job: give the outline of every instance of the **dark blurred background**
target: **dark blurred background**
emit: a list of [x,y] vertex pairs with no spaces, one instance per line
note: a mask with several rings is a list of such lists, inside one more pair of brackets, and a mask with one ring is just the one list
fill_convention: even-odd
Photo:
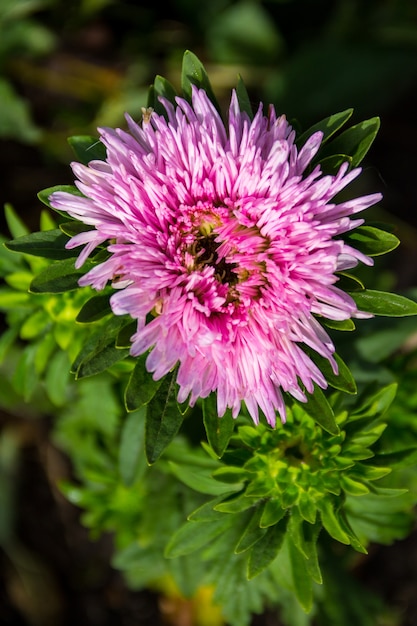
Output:
[[[41,206],[35,196],[40,189],[73,180],[68,164],[73,156],[65,138],[75,134],[95,134],[98,125],[123,126],[125,110],[137,118],[146,102],[148,86],[159,73],[179,88],[181,60],[185,48],[193,50],[205,64],[219,100],[225,105],[238,74],[242,75],[255,107],[260,100],[272,103],[301,129],[332,113],[354,106],[354,121],[379,115],[382,128],[365,162],[363,185],[369,192],[382,191],[385,196],[375,218],[393,223],[404,245],[389,260],[393,286],[402,289],[417,284],[417,1],[409,0],[215,0],[205,3],[192,0],[172,0],[166,4],[128,0],[0,0],[0,155],[1,201],[11,203],[30,227],[37,230]],[[79,523],[78,512],[64,500],[54,486],[57,477],[70,475],[70,464],[48,440],[49,422],[4,414],[1,418],[2,427],[18,429],[19,465],[1,456],[11,491],[21,554],[13,556],[24,563],[17,577],[4,545],[0,560],[0,624],[46,626],[77,624],[91,626],[156,624],[164,620],[153,594],[130,594],[108,564],[111,547],[107,538],[92,545]],[[404,614],[403,626],[416,623],[417,545],[413,537],[399,545],[372,553],[361,573],[370,585],[395,603]],[[264,615],[253,624],[278,625],[277,617]],[[0,544],[2,518],[9,513],[0,511]],[[183,615],[180,626],[190,626]],[[44,575],[31,576],[31,569]]]

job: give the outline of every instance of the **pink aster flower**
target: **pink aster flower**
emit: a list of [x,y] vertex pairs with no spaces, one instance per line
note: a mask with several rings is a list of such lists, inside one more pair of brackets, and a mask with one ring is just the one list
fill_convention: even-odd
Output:
[[256,423],[261,408],[270,424],[275,424],[276,410],[285,419],[283,391],[300,400],[317,385],[324,388],[328,385],[322,373],[302,348],[307,345],[329,361],[337,373],[333,344],[318,319],[344,320],[361,315],[351,297],[338,288],[336,272],[354,267],[359,260],[370,265],[371,260],[345,243],[339,236],[363,222],[350,217],[380,200],[379,193],[336,203],[333,198],[360,173],[360,169],[349,170],[344,163],[336,175],[323,175],[319,165],[310,171],[309,165],[321,145],[322,133],[314,133],[299,151],[294,144],[295,134],[284,116],[277,117],[272,106],[265,116],[261,106],[252,122],[241,109],[233,92],[226,126],[203,90],[193,89],[192,105],[177,97],[177,107],[163,100],[169,121],[148,109],[140,126],[127,116],[129,131],[101,129],[101,140],[107,149],[107,160],[72,165],[82,197],[63,192],[52,193],[52,206],[95,228],[72,237],[67,247],[85,246],[77,261],[78,268],[96,246],[106,241],[110,257],[83,276],[79,283],[100,290],[110,281],[117,291],[110,299],[115,315],[128,314],[137,321],[137,330],[132,337],[131,354],[136,356],[149,351],[145,366],[158,380],[178,365],[179,402],[194,401],[216,391],[219,417],[230,407],[236,418],[243,400]]

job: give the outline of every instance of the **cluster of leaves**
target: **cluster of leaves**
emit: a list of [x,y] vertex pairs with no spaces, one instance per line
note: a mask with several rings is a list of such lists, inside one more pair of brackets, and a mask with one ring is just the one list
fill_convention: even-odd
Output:
[[[356,382],[346,363],[338,356],[339,374],[335,375],[326,361],[311,353],[334,391],[328,395],[317,388],[304,405],[291,404],[288,423],[274,430],[262,424],[254,428],[244,411],[235,422],[229,413],[219,420],[212,395],[193,408],[178,405],[174,370],[161,381],[154,381],[145,368],[145,356],[134,360],[129,355],[130,338],[136,328],[129,316],[112,317],[109,299],[114,289],[108,285],[99,295],[77,285],[81,275],[108,256],[105,246],[99,247],[81,269],[74,269],[75,251],[64,248],[68,238],[88,227],[59,213],[56,224],[44,213],[40,232],[28,233],[10,207],[6,213],[13,238],[1,255],[7,286],[0,293],[0,304],[10,328],[2,338],[0,347],[4,354],[19,340],[24,342],[14,374],[16,390],[28,401],[41,380],[53,405],[61,407],[55,437],[72,458],[81,484],[62,486],[69,499],[86,510],[82,521],[95,532],[114,531],[118,550],[114,564],[124,570],[132,587],[154,584],[169,575],[184,595],[193,595],[203,584],[214,588],[214,601],[222,606],[223,614],[233,626],[247,624],[251,613],[262,610],[265,602],[281,603],[291,625],[309,623],[294,603],[294,596],[305,611],[316,610],[321,601],[317,587],[327,575],[319,559],[328,552],[329,537],[362,553],[371,539],[387,543],[408,534],[414,495],[406,495],[387,474],[395,467],[401,480],[403,465],[415,459],[414,446],[399,445],[394,451],[376,447],[388,422],[380,420],[393,398],[394,386],[365,392],[356,399]],[[352,114],[350,110],[326,118],[298,138],[300,147],[316,129],[324,133],[323,145],[315,160],[325,171],[334,172],[344,160],[354,168],[362,161],[380,126],[376,118],[342,130]],[[377,314],[399,317],[417,314],[417,304],[405,297],[369,289],[351,272],[339,274],[340,280],[361,309]],[[383,254],[397,247],[397,237],[378,226],[360,226],[346,236],[355,246],[369,256]],[[204,67],[192,52],[185,53],[182,71],[182,95],[190,100],[193,85],[204,88],[220,111]],[[80,162],[106,158],[104,146],[92,137],[72,137],[70,142]],[[150,91],[148,105],[163,115],[159,95],[175,103],[176,91],[168,81],[158,75]],[[241,108],[252,116],[250,101],[243,83],[239,78],[237,93]],[[74,186],[60,186],[42,191],[39,197],[48,207],[51,192],[58,189],[80,194]],[[353,330],[353,322],[323,322],[333,330]],[[79,392],[75,396],[65,373],[71,370],[79,382]],[[202,449],[195,442],[206,438]],[[383,478],[383,487],[373,484]]]

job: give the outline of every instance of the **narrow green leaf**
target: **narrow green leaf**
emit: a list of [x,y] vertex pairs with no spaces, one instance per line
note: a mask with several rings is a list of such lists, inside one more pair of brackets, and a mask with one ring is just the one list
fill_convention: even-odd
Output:
[[166,448],[176,435],[182,423],[184,418],[178,406],[176,399],[176,382],[175,384],[176,370],[171,373],[166,375],[163,379],[157,393],[153,397],[148,404],[146,421],[145,438],[145,446],[147,459],[149,464],[153,464],[161,455]]
[[350,291],[361,291],[365,289],[363,282],[357,277],[353,275],[346,272],[338,272],[337,274],[338,278],[337,287],[343,291],[349,292]]
[[377,315],[392,317],[402,317],[406,316],[417,315],[417,303],[403,296],[386,292],[371,290],[365,290],[361,292],[354,292],[350,293],[351,297],[355,300],[359,310]]
[[79,161],[85,165],[87,165],[90,161],[95,160],[105,161],[107,155],[105,146],[98,137],[86,136],[73,136],[68,138],[68,142],[70,145]]
[[417,464],[417,448],[406,448],[408,449],[399,450],[394,452],[381,454],[373,458],[372,463],[375,465],[380,465],[385,467],[389,467],[397,469],[411,466]]
[[340,321],[336,320],[332,320],[321,318],[319,318],[322,323],[329,328],[334,330],[343,331],[347,331],[349,332],[355,330],[355,325],[352,319],[342,320]]
[[334,388],[350,394],[356,394],[357,390],[356,383],[350,370],[340,356],[335,353],[334,356],[338,369],[338,374],[334,374],[332,367],[328,360],[318,354],[313,350],[304,348],[304,350],[318,367],[325,377],[330,386]]
[[360,226],[346,235],[346,241],[354,247],[369,256],[376,256],[385,254],[397,248],[400,242],[398,238],[393,234],[372,226],[364,225],[366,226]]
[[323,133],[322,144],[323,144],[329,139],[349,120],[353,113],[353,109],[350,108],[346,110],[329,116],[325,118],[305,131],[297,140],[296,144],[300,147],[304,145],[308,138],[312,136],[316,132],[320,131]]
[[282,546],[286,532],[287,518],[285,518],[273,526],[269,527],[264,535],[253,547],[250,554],[248,562],[248,571],[247,575],[249,580],[261,573],[277,556]]
[[69,258],[78,256],[79,252],[75,250],[69,250],[65,248],[68,238],[60,229],[54,229],[56,230],[35,232],[4,243],[8,249],[13,251],[56,260]]
[[80,288],[78,282],[81,276],[85,274],[93,266],[90,260],[84,264],[82,269],[75,269],[74,260],[70,258],[54,262],[39,274],[35,276],[31,283],[30,288],[30,293],[62,293]]
[[323,429],[333,435],[339,434],[339,428],[335,419],[334,413],[322,390],[315,384],[314,387],[314,393],[312,394],[306,392],[307,399],[307,403],[300,403],[300,405]]
[[213,477],[219,481],[233,484],[234,483],[240,483],[248,479],[254,475],[243,468],[232,466],[224,466],[219,468],[213,472]]
[[178,464],[171,461],[170,460],[169,465],[172,472],[175,476],[191,489],[200,493],[216,496],[229,493],[233,488],[220,483],[212,478],[211,471],[207,471],[200,467],[192,467]]
[[231,497],[215,505],[215,510],[226,513],[238,513],[246,510],[254,506],[258,501],[259,503],[259,498],[246,496],[244,492],[235,496]]
[[84,303],[75,320],[79,323],[92,323],[102,318],[111,313],[111,308],[109,302],[109,294],[99,294],[94,296]]
[[129,487],[138,479],[140,470],[144,471],[146,466],[144,450],[146,408],[142,408],[128,415],[123,425],[120,443],[118,464],[119,468],[119,472],[124,484]]
[[176,106],[176,101],[175,99],[177,95],[175,88],[173,86],[168,80],[161,76],[157,75],[155,78],[154,83],[149,91],[148,106],[154,109],[157,114],[165,116],[167,115],[167,111],[158,98],[161,97],[167,100]]
[[[132,335],[136,332],[137,328],[137,321],[131,321],[131,322],[122,327],[117,337],[116,342],[116,346],[120,348],[131,348],[132,342]],[[146,354],[144,358],[146,361]]]
[[238,74],[238,80],[236,88],[236,93],[239,105],[240,110],[246,113],[249,117],[251,121],[254,116],[249,96],[245,85],[241,76]]
[[[369,395],[369,391],[365,391],[360,400],[359,406],[352,411],[350,415],[350,420],[354,421],[360,419],[375,418],[382,416],[392,403],[396,395],[398,386],[397,383],[392,383]],[[350,427],[350,421],[346,426],[348,431]]]
[[203,412],[203,419],[208,441],[210,445],[218,457],[221,458],[227,447],[234,430],[235,420],[233,419],[231,410],[227,408],[225,415],[220,418],[217,412],[217,402],[215,394],[210,394],[210,396],[202,400]]
[[221,519],[208,523],[201,523],[188,521],[175,532],[168,544],[165,551],[165,558],[174,558],[194,552],[208,543],[212,541],[229,527],[233,524],[233,517],[225,515]]
[[346,154],[352,158],[351,166],[356,167],[364,158],[372,144],[378,132],[380,125],[380,121],[378,117],[374,117],[349,128],[343,132],[325,146],[324,150],[320,153],[320,157],[338,154]]
[[[73,221],[66,222],[59,224],[59,228],[63,233],[69,237],[72,237],[82,232],[86,232],[90,230],[94,230],[94,226],[82,223],[75,220],[71,220]],[[65,217],[69,217],[66,214]]]
[[118,349],[115,345],[115,340],[121,325],[126,323],[124,318],[115,318],[110,320],[106,327],[102,327],[89,338],[77,356],[72,366],[71,371],[76,374],[76,378],[81,378],[91,376],[104,371],[115,363],[125,358],[129,355],[129,350]]
[[260,528],[260,522],[263,511],[263,507],[260,503],[253,512],[250,521],[246,526],[234,550],[235,554],[239,554],[248,550],[266,534],[267,530],[266,528]]
[[131,374],[130,378],[125,391],[125,403],[127,411],[133,411],[149,403],[155,395],[162,383],[162,379],[155,381],[150,373],[146,369],[146,359],[148,355],[144,354],[137,357],[135,367]]
[[69,193],[73,195],[83,197],[83,194],[79,191],[77,187],[73,185],[57,185],[40,191],[37,195],[39,200],[44,204],[51,209],[68,218],[68,213],[60,211],[54,208],[50,203],[49,199],[52,194],[57,191]]
[[5,217],[7,225],[12,237],[17,238],[28,235],[29,234],[29,230],[24,223],[17,214],[11,204],[7,203],[4,205]]
[[191,51],[187,50],[184,54],[183,59],[181,81],[181,85],[184,96],[191,102],[192,96],[192,87],[193,85],[205,91],[207,95],[218,111],[220,111],[220,108],[213,91],[211,85],[208,75],[201,61]]
[[209,522],[220,519],[223,519],[224,514],[217,510],[215,506],[222,502],[224,498],[224,493],[199,507],[190,514],[187,519],[190,521],[203,522]]
[[293,583],[296,596],[305,612],[310,612],[312,606],[313,596],[312,579],[309,573],[306,560],[291,540],[288,540],[288,549],[291,566]]
[[326,175],[334,175],[338,172],[340,168],[343,163],[349,163],[350,166],[352,162],[352,157],[345,154],[333,154],[324,158],[320,159],[319,163],[321,168],[322,173]]

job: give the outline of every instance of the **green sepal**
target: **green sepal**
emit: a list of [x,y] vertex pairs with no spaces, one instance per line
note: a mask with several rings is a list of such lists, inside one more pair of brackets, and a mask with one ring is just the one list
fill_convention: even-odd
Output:
[[75,185],[58,185],[52,187],[41,190],[37,195],[38,199],[49,208],[53,210],[67,218],[69,217],[67,213],[54,208],[50,203],[49,199],[51,195],[55,192],[63,192],[71,194],[80,197],[84,197],[84,194],[81,193]]
[[167,558],[174,558],[194,552],[212,541],[230,527],[233,523],[233,516],[223,516],[219,520],[214,520],[210,523],[200,523],[188,521],[176,531],[167,544],[164,555]]
[[77,158],[82,164],[86,165],[93,160],[106,161],[107,153],[105,145],[101,142],[99,138],[85,135],[86,136],[73,136],[68,138],[68,142],[75,154]]
[[356,304],[359,310],[377,315],[392,317],[400,317],[417,315],[417,303],[403,296],[386,292],[371,290],[365,290],[360,292],[354,292],[350,293]]
[[88,339],[72,364],[71,370],[75,375],[77,379],[92,376],[104,371],[117,362],[125,358],[129,355],[129,350],[118,349],[115,345],[115,340],[121,326],[127,322],[124,318],[120,317],[111,319],[108,324],[97,331]]
[[149,89],[147,106],[153,109],[159,115],[167,116],[167,111],[159,99],[160,96],[172,103],[175,108],[176,104],[175,99],[177,95],[176,91],[172,84],[168,80],[158,74],[155,78],[153,85]]
[[109,301],[109,294],[98,294],[87,300],[81,308],[76,318],[76,322],[84,324],[94,322],[101,319],[112,312]]
[[210,445],[218,457],[221,458],[227,447],[234,430],[235,422],[233,418],[231,410],[227,409],[223,417],[219,417],[217,411],[217,402],[215,393],[202,400],[204,426],[206,431],[207,438]]
[[377,256],[385,254],[397,248],[400,242],[398,238],[393,234],[372,226],[364,225],[365,226],[360,226],[348,233],[345,237],[346,242],[352,245],[352,246],[368,256]]
[[132,336],[137,330],[137,321],[132,320],[132,321],[122,327],[117,337],[116,342],[116,346],[119,348],[131,348],[132,342]]
[[281,506],[281,502],[276,498],[271,498],[266,501],[262,511],[262,515],[259,523],[261,528],[266,528],[276,524],[286,515],[287,511]]
[[263,509],[263,505],[258,505],[253,512],[250,520],[239,539],[234,551],[236,555],[242,553],[249,549],[265,535],[267,531],[266,528],[260,528],[260,520],[262,516]]
[[254,116],[249,96],[245,85],[241,76],[239,74],[236,89],[236,93],[239,105],[240,110],[246,113],[249,117],[251,121]]
[[353,113],[353,109],[350,108],[346,110],[329,116],[309,128],[297,138],[296,144],[300,147],[304,145],[308,138],[312,136],[312,135],[320,130],[323,134],[322,145],[327,141],[349,120]]
[[379,117],[375,117],[364,121],[349,128],[343,132],[325,146],[323,150],[319,152],[320,161],[324,155],[324,157],[337,154],[345,154],[351,157],[351,167],[355,167],[359,165],[367,153],[373,142],[378,132],[380,125]]
[[184,416],[180,410],[176,398],[177,389],[175,380],[176,376],[176,369],[164,377],[157,392],[148,403],[147,408],[145,436],[145,448],[147,460],[150,465],[154,463],[161,455],[177,434],[184,419]]
[[415,447],[400,450],[393,452],[383,453],[378,455],[373,458],[372,463],[379,466],[395,468],[396,469],[412,466],[417,464],[417,449]]
[[65,246],[68,241],[68,237],[58,228],[53,230],[36,232],[21,236],[16,239],[6,242],[5,245],[9,250],[16,252],[33,255],[55,260],[60,260],[78,256],[79,251],[66,249]]
[[314,383],[314,393],[312,394],[306,392],[307,402],[298,404],[314,419],[314,421],[318,424],[326,431],[333,435],[339,435],[339,428],[336,422],[334,413],[322,390]]
[[196,55],[190,51],[188,49],[184,54],[183,58],[181,80],[181,87],[184,95],[191,103],[192,97],[192,87],[193,85],[205,91],[208,97],[218,111],[220,112],[220,108],[211,86],[211,84],[207,73],[203,65]]
[[318,508],[320,512],[322,522],[324,527],[331,537],[346,545],[350,545],[350,540],[349,536],[342,527],[337,514],[334,510],[330,501],[326,497],[318,503]]
[[249,580],[261,573],[277,556],[282,546],[286,534],[287,518],[286,517],[276,524],[268,528],[263,536],[253,547],[250,553],[248,563],[247,576]]
[[146,366],[147,353],[136,357],[136,364],[130,376],[125,392],[124,398],[126,410],[129,412],[134,411],[146,405],[150,402],[157,392],[162,383],[162,379],[156,381],[153,379],[152,374],[147,371]]
[[78,282],[81,277],[94,266],[91,260],[87,260],[84,264],[82,269],[76,269],[74,263],[74,259],[70,258],[54,262],[47,267],[33,278],[29,289],[31,293],[63,293],[67,291],[71,291],[79,288]]
[[146,409],[143,407],[136,412],[129,414],[126,418],[124,422],[121,434],[118,458],[119,473],[124,484],[129,488],[137,480],[145,470],[146,466],[144,459],[145,422],[146,414]]

